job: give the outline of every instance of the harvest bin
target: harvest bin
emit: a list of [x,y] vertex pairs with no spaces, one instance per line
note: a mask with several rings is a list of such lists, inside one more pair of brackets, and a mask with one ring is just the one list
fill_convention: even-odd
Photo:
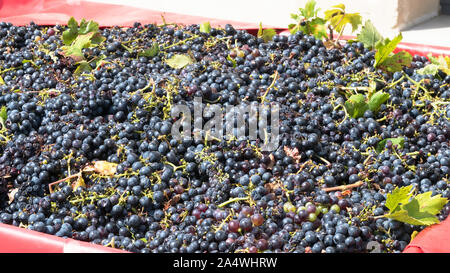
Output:
[[[0,21],[10,22],[16,25],[27,25],[32,21],[37,24],[44,25],[66,24],[70,17],[74,16],[77,20],[84,18],[96,21],[103,27],[118,25],[130,28],[135,22],[141,22],[142,24],[163,23],[162,13],[166,22],[173,22],[185,24],[196,24],[208,21],[214,26],[223,26],[228,23],[232,24],[236,29],[244,29],[253,34],[257,33],[259,25],[255,24],[230,21],[171,13],[164,13],[157,11],[146,10],[126,6],[80,1],[46,0],[2,0],[0,4]],[[0,253],[68,253],[72,252],[83,253],[128,253],[121,250],[79,241],[72,239],[66,239],[51,235],[0,223]],[[450,252],[450,217],[441,223],[423,231],[405,248],[404,252],[416,253],[427,252]],[[430,52],[434,55],[450,55],[450,47],[422,45],[423,44],[401,43],[395,51],[406,50],[413,55],[417,54],[427,56]],[[281,35],[289,35],[288,29],[262,25],[267,28],[275,28]],[[343,37],[348,39],[353,37]],[[120,16],[124,14],[128,16]]]

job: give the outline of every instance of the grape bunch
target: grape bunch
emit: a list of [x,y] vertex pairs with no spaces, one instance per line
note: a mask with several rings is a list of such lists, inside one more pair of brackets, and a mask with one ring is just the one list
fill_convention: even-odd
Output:
[[[418,193],[430,192],[449,198],[450,136],[450,76],[441,73],[438,77],[416,73],[430,62],[424,56],[414,56],[412,65],[395,74],[374,68],[374,52],[357,42],[327,49],[322,41],[301,32],[287,36],[275,35],[269,42],[230,25],[202,33],[198,25],[180,26],[135,25],[130,28],[115,27],[99,29],[104,42],[82,48],[78,61],[68,56],[63,37],[66,26],[43,27],[32,23],[23,27],[1,22],[0,27],[0,105],[7,110],[4,136],[9,139],[0,145],[0,222],[58,236],[141,253],[288,252],[302,253],[369,252],[368,243],[377,241],[384,252],[401,252],[410,241],[412,233],[423,228],[383,217],[387,213],[386,198],[395,188],[412,185]],[[223,139],[205,138],[175,139],[171,130],[177,119],[171,115],[172,106],[183,105],[194,111],[194,98],[199,98],[206,105],[216,105],[222,108],[245,104],[279,105],[279,146],[273,151],[261,151],[261,141],[248,137],[252,117],[245,115],[245,126],[235,129],[247,132],[244,139],[233,138]],[[384,90],[390,97],[377,111],[366,110],[360,118],[350,117],[344,106],[350,94],[371,88],[375,81],[375,91]],[[192,60],[181,67],[171,66],[169,60],[181,55]],[[95,162],[108,162],[110,170],[89,170]],[[438,215],[443,221],[450,211],[448,204]],[[206,115],[194,120],[204,125],[209,119]],[[392,142],[402,137],[402,145]],[[156,44],[159,51],[150,49]]]

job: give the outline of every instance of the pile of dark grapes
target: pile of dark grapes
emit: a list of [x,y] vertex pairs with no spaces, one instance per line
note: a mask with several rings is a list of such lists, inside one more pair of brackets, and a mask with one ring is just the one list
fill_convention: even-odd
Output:
[[[412,233],[423,228],[380,217],[389,210],[384,206],[387,194],[397,187],[412,185],[420,193],[429,191],[449,198],[450,136],[450,77],[442,73],[436,77],[416,74],[418,69],[429,63],[426,57],[414,56],[412,66],[401,72],[389,73],[374,68],[374,53],[359,43],[346,44],[340,48],[327,49],[322,42],[300,32],[289,36],[276,35],[268,42],[228,25],[223,28],[213,28],[210,33],[200,32],[199,25],[183,26],[163,26],[135,24],[132,28],[104,28],[99,31],[106,40],[98,46],[83,49],[84,56],[93,70],[76,73],[77,63],[61,53],[63,26],[44,27],[35,25],[17,26],[2,22],[0,26],[0,62],[1,68],[0,105],[7,108],[6,130],[3,135],[10,139],[0,146],[0,222],[54,235],[142,253],[159,252],[189,253],[198,252],[293,252],[298,253],[369,252],[368,242],[378,242],[382,252],[401,252],[410,241]],[[201,97],[204,104],[216,104],[223,107],[260,101],[268,89],[264,104],[280,104],[280,142],[277,150],[270,152],[259,151],[258,141],[201,139],[177,141],[170,135],[175,119],[170,116],[170,106],[182,104],[192,108],[194,97]],[[352,88],[368,87],[375,78],[379,89],[389,93],[390,97],[377,114],[367,110],[362,118],[349,118],[343,106]],[[50,183],[72,176],[96,160],[117,163],[116,174],[109,175],[87,172],[73,179],[67,179],[49,189]],[[171,68],[165,61],[175,54],[186,54],[196,62],[181,69]],[[382,139],[404,137],[403,148],[387,143],[385,149],[378,153],[374,150]],[[153,57],[139,56],[138,52],[154,43],[160,46],[160,53]],[[326,191],[327,188],[359,182],[363,185],[344,191]],[[450,211],[447,205],[439,215],[440,220],[445,219]]]

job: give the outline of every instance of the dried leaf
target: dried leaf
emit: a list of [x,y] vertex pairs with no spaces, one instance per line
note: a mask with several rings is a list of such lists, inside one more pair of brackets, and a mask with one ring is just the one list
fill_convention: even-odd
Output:
[[283,186],[281,181],[278,180],[270,183],[267,183],[263,186],[270,192],[272,192],[280,188],[282,188],[282,186]]
[[9,204],[10,204],[14,201],[14,197],[18,190],[18,188],[14,188],[11,192],[8,193],[9,200]]
[[273,154],[270,154],[269,156],[270,162],[267,167],[267,169],[272,169],[275,164],[275,158]]
[[173,198],[166,202],[166,203],[163,210],[165,211],[170,207],[176,204],[177,204],[181,197],[181,194],[176,194]]
[[89,165],[84,168],[83,171],[86,172],[94,172],[98,173],[102,175],[113,175],[116,173],[117,167],[118,164],[105,161],[95,161],[93,165]]
[[82,177],[81,172],[80,174],[75,182],[75,183],[72,184],[73,191],[74,189],[75,191],[78,187],[83,186],[81,187],[86,187],[86,185],[83,178]]
[[377,189],[379,192],[381,189],[381,188],[377,183],[373,183],[370,185],[373,185],[375,189]]
[[331,49],[335,47],[335,45],[331,40],[327,40],[323,42],[324,46],[328,49]]
[[294,162],[299,163],[301,159],[301,156],[297,148],[293,148],[293,149],[286,146],[283,147],[284,151],[288,157],[289,156],[291,157],[296,161]]
[[351,195],[352,191],[353,190],[347,189],[349,190],[345,190],[341,192],[342,197],[343,196],[347,196]]

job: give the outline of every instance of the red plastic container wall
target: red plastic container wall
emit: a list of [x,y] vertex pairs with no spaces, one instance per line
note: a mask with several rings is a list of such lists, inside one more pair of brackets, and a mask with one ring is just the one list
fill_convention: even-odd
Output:
[[0,253],[128,253],[128,252],[116,249],[79,241],[72,239],[64,239],[59,237],[17,227],[10,225],[0,224]]

